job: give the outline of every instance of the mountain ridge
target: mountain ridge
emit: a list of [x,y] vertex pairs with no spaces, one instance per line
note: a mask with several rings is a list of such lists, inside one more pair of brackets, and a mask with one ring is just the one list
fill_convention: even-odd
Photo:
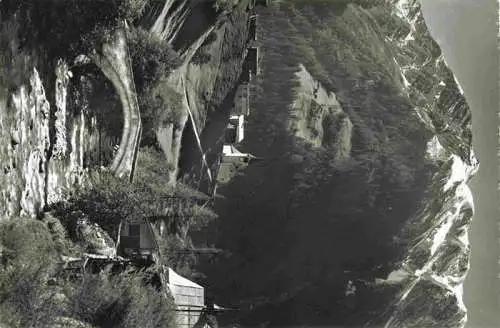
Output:
[[[240,307],[241,311],[221,320],[250,326],[267,322],[272,325],[325,324],[401,327],[464,327],[468,316],[462,301],[462,284],[468,270],[469,247],[466,233],[475,208],[467,183],[479,168],[471,144],[471,114],[459,84],[428,31],[418,0],[294,2],[282,2],[254,9],[259,18],[257,42],[249,42],[247,1],[238,2],[230,11],[206,13],[207,4],[182,0],[167,0],[146,8],[133,23],[128,38],[143,127],[142,151],[152,145],[161,174],[166,174],[168,187],[207,184],[201,153],[217,156],[241,78],[248,46],[259,46],[262,73],[250,82],[250,111],[245,128],[245,139],[236,147],[265,159],[251,166],[219,189],[224,198],[215,200],[214,208],[220,217],[189,233],[194,244],[225,248],[230,256],[207,260],[201,256],[191,269],[204,274],[197,282],[210,287],[211,292],[224,303]],[[1,193],[0,214],[4,221],[17,216],[41,217],[48,206],[72,198],[67,196],[92,173],[104,174],[113,157],[119,133],[104,126],[121,121],[119,100],[112,84],[98,71],[73,63],[76,53],[69,57],[50,48],[63,59],[33,65],[20,85],[9,89],[0,100],[0,155],[4,160],[0,184],[10,187]],[[162,61],[162,66],[151,72],[142,61],[141,49]],[[98,52],[100,40],[91,34],[84,42],[93,42]],[[190,224],[183,222],[180,230],[187,232]],[[1,34],[0,45],[12,36]],[[0,88],[8,87],[1,73]],[[29,29],[20,25],[22,34]]]

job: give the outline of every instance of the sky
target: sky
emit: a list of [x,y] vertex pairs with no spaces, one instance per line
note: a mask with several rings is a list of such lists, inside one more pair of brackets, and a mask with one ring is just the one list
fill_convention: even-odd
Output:
[[498,61],[497,32],[498,11],[496,0],[421,0],[425,17],[432,34],[441,47],[447,62],[454,72],[462,87],[472,112],[473,143],[477,157],[480,162],[480,170],[470,184],[474,195],[475,213],[469,235],[471,246],[471,267],[464,288],[464,299],[469,318],[467,328],[500,328],[500,278],[499,274],[500,246],[498,241],[500,237],[499,229],[498,196],[497,192],[498,170],[497,148],[498,144],[497,131],[497,113],[499,105]]

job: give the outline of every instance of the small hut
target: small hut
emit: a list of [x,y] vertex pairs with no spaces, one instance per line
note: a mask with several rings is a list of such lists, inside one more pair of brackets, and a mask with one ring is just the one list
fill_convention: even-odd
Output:
[[205,307],[205,295],[203,287],[178,274],[170,268],[168,268],[168,280],[167,285],[176,305],[176,327],[183,328],[192,328],[198,321],[202,312]]
[[223,145],[223,152],[219,160],[216,179],[216,184],[225,184],[229,182],[237,175],[239,171],[247,167],[251,161],[260,160],[260,159],[248,153],[243,153],[238,150],[234,145]]
[[131,219],[127,220],[123,220],[120,224],[119,231],[119,239],[117,245],[117,253],[121,256],[131,258],[150,259],[157,255],[158,248],[157,246],[153,227],[149,221],[145,219]]
[[226,135],[225,142],[228,144],[233,144],[241,142],[244,138],[244,115],[239,114],[241,115],[231,115],[226,129]]

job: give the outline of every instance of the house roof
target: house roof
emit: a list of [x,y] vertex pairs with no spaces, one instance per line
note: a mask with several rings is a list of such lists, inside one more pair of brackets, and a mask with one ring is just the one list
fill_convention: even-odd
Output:
[[168,278],[169,284],[174,285],[186,287],[188,287],[200,289],[204,289],[203,287],[192,281],[178,274],[173,270],[170,268],[168,268]]
[[227,145],[223,145],[223,152],[224,156],[244,156],[248,154],[241,153],[236,147],[231,144]]

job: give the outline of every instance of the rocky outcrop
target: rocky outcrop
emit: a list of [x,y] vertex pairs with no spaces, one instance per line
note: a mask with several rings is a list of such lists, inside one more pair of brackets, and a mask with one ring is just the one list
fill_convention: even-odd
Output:
[[[211,7],[206,8],[209,2],[190,2],[192,12],[183,24],[184,18],[175,24],[177,30],[169,31],[177,35],[175,42],[171,41],[180,53],[182,64],[168,76],[168,85],[182,96],[178,111],[182,113],[181,118],[176,122],[160,126],[155,133],[170,166],[176,168],[172,173],[172,182],[174,182],[180,166],[182,174],[199,172],[200,165],[204,162],[205,169],[210,166],[203,154],[213,152],[222,147],[220,143],[230,110],[229,106],[219,106],[227,99],[231,102],[232,92],[239,79],[243,63],[247,41],[249,15],[244,6],[238,7],[231,13],[223,13],[209,19]],[[172,22],[180,17],[170,13],[166,16],[157,18],[164,22]],[[158,30],[159,20],[150,29],[168,40],[173,40],[166,34]],[[197,23],[195,17],[202,20]],[[182,8],[182,3],[177,9]]]
[[[21,215],[36,216],[45,206],[63,200],[64,193],[83,181],[92,153],[99,152],[106,138],[105,132],[99,133],[97,117],[91,112],[89,86],[93,82],[81,75],[74,77],[65,60],[59,60],[55,66],[55,84],[52,97],[44,93],[49,79],[40,76],[36,68],[33,71],[28,85],[24,85],[1,102],[2,132],[0,132],[0,158],[5,159],[0,176],[1,185],[10,186],[4,189],[0,203],[2,217],[13,217]],[[141,130],[141,124],[139,112],[123,30],[119,29],[116,36],[104,45],[102,54],[94,54],[95,61],[112,83],[120,97],[123,109],[124,126],[121,144],[110,169],[119,176],[131,176]],[[49,99],[53,99],[53,103],[49,103]]]
[[441,195],[441,197],[433,199],[425,206],[407,228],[406,232],[411,241],[407,256],[382,284],[394,284],[399,285],[402,291],[400,296],[396,298],[394,305],[395,309],[387,320],[386,327],[464,327],[467,317],[467,311],[462,300],[463,290],[462,286],[469,268],[469,257],[470,251],[467,234],[474,210],[472,195],[467,183],[469,179],[477,170],[477,166],[466,166],[457,155],[451,155],[443,165],[443,170],[436,175],[428,193],[430,195]]
[[476,164],[471,145],[471,113],[463,95],[463,91],[454,75],[448,67],[439,46],[430,34],[426,25],[419,1],[415,0],[389,0],[388,5],[393,17],[398,23],[397,28],[393,28],[388,31],[388,42],[398,49],[397,53],[394,59],[400,67],[410,96],[421,119],[433,129],[443,146],[455,153],[468,165],[474,166]]
[[2,190],[2,199],[0,200],[1,216],[6,218],[24,215],[35,217],[47,205],[62,200],[65,191],[84,181],[85,173],[84,158],[95,145],[91,140],[96,121],[89,120],[87,104],[79,102],[68,95],[68,89],[71,82],[72,74],[65,62],[60,60],[55,68],[55,103],[49,103],[44,84],[36,68],[32,72],[28,85],[23,85],[3,102],[5,107],[0,108],[0,114],[2,118],[2,128],[0,134],[0,156],[3,161],[0,177],[1,185],[7,187]]
[[334,151],[336,160],[346,159],[350,156],[351,146],[352,130],[353,126],[348,116],[342,109],[333,92],[328,92],[320,82],[314,79],[304,66],[300,63],[300,71],[296,73],[299,82],[299,86],[294,91],[295,96],[292,105],[292,110],[290,122],[290,128],[296,136],[305,140],[310,143],[315,147],[325,147]]
[[90,145],[85,141],[89,139],[89,128],[85,113],[85,105],[78,111],[78,115],[69,115],[72,111],[68,96],[68,88],[72,78],[72,74],[67,65],[64,61],[60,60],[56,66],[55,97],[55,112],[53,117],[54,125],[54,136],[52,140],[54,143],[51,149],[51,157],[47,163],[46,188],[46,193],[45,197],[47,205],[60,201],[63,197],[64,191],[79,183],[83,180],[85,174],[84,165],[84,157],[86,149],[90,148]]
[[102,255],[112,257],[116,256],[116,246],[112,238],[97,224],[91,224],[87,218],[80,212],[79,218],[77,219],[75,235],[77,236],[78,242],[88,253]]
[[190,5],[189,1],[185,0],[168,0],[166,1],[155,1],[151,3],[141,20],[141,25],[150,30],[157,35],[171,43],[175,40],[181,31],[184,24],[189,13]]
[[35,68],[30,78],[28,86],[23,86],[12,95],[8,101],[2,103],[7,106],[0,109],[0,157],[2,161],[2,170],[0,174],[1,195],[0,204],[0,217],[5,218],[20,215],[34,216],[39,209],[45,205],[46,175],[47,154],[50,146],[49,131],[49,124],[50,106],[45,96],[45,90],[39,75]]

